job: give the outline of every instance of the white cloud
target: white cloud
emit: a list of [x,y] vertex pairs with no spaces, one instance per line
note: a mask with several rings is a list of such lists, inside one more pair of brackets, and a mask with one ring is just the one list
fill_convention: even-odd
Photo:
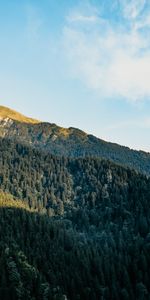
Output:
[[[111,15],[98,17],[97,13],[91,15],[85,11],[84,14],[79,11],[74,12],[69,16],[70,18],[64,29],[63,36],[65,51],[69,60],[69,65],[74,76],[78,78],[91,89],[96,90],[102,98],[117,97],[121,97],[126,99],[129,101],[139,101],[146,97],[150,97],[150,39],[147,33],[150,29],[150,10],[146,11],[145,12],[144,7],[147,1],[141,0],[128,1],[124,0],[122,3],[120,14],[120,21],[117,25]],[[88,27],[86,24],[81,26],[80,25],[81,20],[88,21]],[[70,21],[72,15],[72,24]],[[125,21],[125,17],[129,19]]]
[[130,19],[134,19],[138,17],[142,11],[146,3],[146,0],[120,0],[120,4],[122,8],[124,17]]

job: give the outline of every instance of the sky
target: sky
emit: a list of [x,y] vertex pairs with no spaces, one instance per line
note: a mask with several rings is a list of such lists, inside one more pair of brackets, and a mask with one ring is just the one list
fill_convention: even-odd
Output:
[[150,20],[150,0],[41,0],[0,0],[0,104],[14,109],[28,116],[59,125],[65,127],[76,127],[105,140],[150,152]]

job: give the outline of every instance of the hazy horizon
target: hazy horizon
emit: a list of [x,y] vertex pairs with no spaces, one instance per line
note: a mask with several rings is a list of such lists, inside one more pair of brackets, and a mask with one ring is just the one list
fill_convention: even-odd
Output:
[[109,1],[99,0],[67,1],[63,0],[59,3],[53,0],[29,1],[9,0],[0,4],[0,31],[1,37],[0,44],[1,48],[0,59],[1,68],[0,73],[0,104],[13,109],[25,115],[65,127],[76,127],[107,141],[114,142],[131,148],[150,152],[149,136],[150,126],[150,86],[149,82],[150,74],[150,3],[146,0],[118,0]]

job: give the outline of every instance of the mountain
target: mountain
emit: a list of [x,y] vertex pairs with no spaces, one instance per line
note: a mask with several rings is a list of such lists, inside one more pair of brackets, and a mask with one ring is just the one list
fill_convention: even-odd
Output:
[[7,300],[108,300],[150,300],[150,294],[150,203],[150,178],[141,173],[149,174],[149,154],[131,150],[121,146],[105,142],[74,128],[64,129],[54,124],[35,122],[15,112],[1,107],[0,136],[0,259],[0,299]]
[[150,300],[150,288],[149,284],[150,274],[150,258],[149,254],[150,248],[150,179],[130,169],[119,166],[111,162],[97,158],[76,158],[56,157],[44,151],[6,139],[0,139],[0,238],[0,299],[7,300],[100,300],[125,300],[129,299],[144,300]]
[[133,169],[149,176],[150,174],[150,154],[145,152],[141,151],[132,150],[127,147],[121,146],[117,144],[106,142],[92,135],[90,135],[78,129],[70,127],[71,128],[64,128],[60,127],[55,124],[41,122],[25,117],[20,114],[2,106],[0,106],[0,137],[12,139],[22,143],[23,142],[34,147],[47,151],[52,154],[60,156],[71,157],[98,157],[110,160],[114,162]]

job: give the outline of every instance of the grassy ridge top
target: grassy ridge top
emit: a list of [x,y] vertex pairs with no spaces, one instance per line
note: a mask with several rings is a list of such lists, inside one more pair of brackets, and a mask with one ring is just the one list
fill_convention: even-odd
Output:
[[[43,125],[46,129],[48,125],[49,126],[49,130],[51,127],[51,131],[53,131],[54,136],[53,138],[54,140],[59,137],[62,137],[67,138],[73,135],[74,135],[79,138],[86,138],[87,136],[87,134],[83,131],[79,129],[71,127],[70,128],[66,128],[53,124],[46,122],[42,122],[38,120],[24,116],[24,115],[14,110],[7,107],[3,106],[0,105],[0,121],[1,119],[5,119],[7,118],[12,120],[17,121],[21,123],[25,123],[31,125],[31,126],[37,124],[37,125],[43,123]],[[50,134],[50,130],[48,131],[48,135]],[[44,128],[43,129],[44,131]]]
[[0,106],[0,118],[5,119],[5,118],[9,118],[13,120],[25,123],[33,124],[37,124],[41,122],[35,119],[29,118],[19,113],[14,110],[8,108],[4,106]]

